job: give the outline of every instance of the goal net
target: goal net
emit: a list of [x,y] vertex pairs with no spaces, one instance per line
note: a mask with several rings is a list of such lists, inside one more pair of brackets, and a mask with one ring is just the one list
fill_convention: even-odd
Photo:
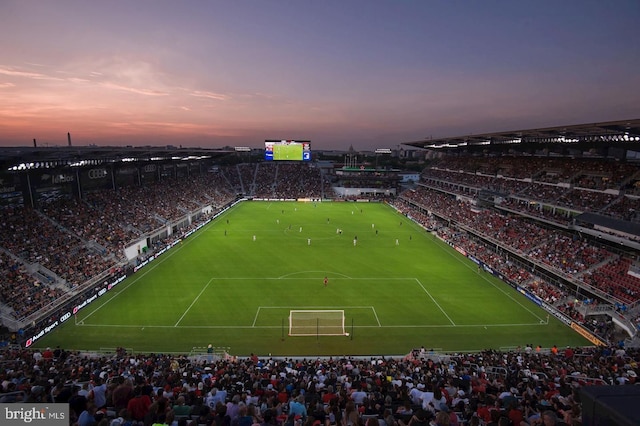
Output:
[[289,336],[316,336],[321,335],[325,336],[346,335],[345,326],[344,310],[291,310],[289,317]]

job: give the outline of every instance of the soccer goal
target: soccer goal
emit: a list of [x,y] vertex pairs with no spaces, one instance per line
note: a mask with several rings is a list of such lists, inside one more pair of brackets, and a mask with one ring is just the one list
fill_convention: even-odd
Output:
[[289,321],[289,336],[329,336],[348,335],[345,331],[345,323],[344,310],[290,310]]

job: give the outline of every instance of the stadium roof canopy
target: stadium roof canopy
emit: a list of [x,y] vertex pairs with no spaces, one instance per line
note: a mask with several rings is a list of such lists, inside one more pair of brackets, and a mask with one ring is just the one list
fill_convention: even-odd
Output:
[[210,158],[215,159],[233,153],[235,149],[178,148],[170,146],[161,147],[153,146],[138,147],[92,146],[63,146],[59,147],[0,147],[0,170],[4,171],[11,170],[21,170],[35,168],[48,168],[52,167],[96,165],[114,163],[161,161],[180,161],[197,160]]
[[508,131],[450,137],[407,142],[402,144],[427,149],[472,150],[484,149],[497,150],[501,148],[516,149],[517,144],[522,149],[541,149],[546,147],[557,146],[574,147],[581,150],[616,147],[624,149],[640,149],[640,119],[626,120],[532,129]]

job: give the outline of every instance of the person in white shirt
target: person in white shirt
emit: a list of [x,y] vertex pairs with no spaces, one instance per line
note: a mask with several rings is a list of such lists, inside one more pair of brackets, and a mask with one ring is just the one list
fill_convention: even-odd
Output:
[[225,390],[219,390],[215,387],[211,389],[211,390],[206,398],[206,405],[210,407],[213,411],[218,403],[216,402],[220,402],[226,405],[226,401],[227,391]]
[[363,404],[364,400],[367,396],[367,393],[365,392],[358,386],[358,388],[354,389],[352,393],[351,394],[351,398],[357,406],[359,406]]
[[418,385],[414,387],[409,391],[409,395],[413,404],[416,405],[420,405],[422,401],[422,397],[424,386],[423,384],[418,384]]

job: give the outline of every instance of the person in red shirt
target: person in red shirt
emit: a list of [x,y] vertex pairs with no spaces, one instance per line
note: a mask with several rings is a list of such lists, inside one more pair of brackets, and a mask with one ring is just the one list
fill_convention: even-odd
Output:
[[491,414],[489,409],[486,404],[486,402],[483,397],[482,399],[478,401],[478,407],[476,412],[478,417],[484,421],[485,423],[489,423],[491,420]]
[[511,403],[508,408],[508,412],[507,413],[512,425],[520,425],[523,420],[524,420],[524,416],[522,410],[518,407],[516,403]]
[[287,404],[289,400],[289,395],[285,388],[285,386],[281,384],[278,392],[277,399],[279,403],[283,404]]
[[328,387],[327,385],[326,391],[322,396],[322,401],[324,405],[328,405],[331,401],[331,400],[337,396],[334,392],[333,386],[329,385]]
[[573,358],[574,354],[574,352],[572,348],[568,346],[567,346],[564,352],[564,356],[566,360],[570,360]]
[[47,347],[45,351],[42,353],[42,357],[45,361],[49,361],[53,360],[54,356],[54,354],[50,347]]
[[152,403],[148,392],[143,392],[142,388],[136,387],[135,391],[136,395],[131,399],[129,401],[127,407],[128,412],[129,412],[134,420],[139,421],[143,421]]

